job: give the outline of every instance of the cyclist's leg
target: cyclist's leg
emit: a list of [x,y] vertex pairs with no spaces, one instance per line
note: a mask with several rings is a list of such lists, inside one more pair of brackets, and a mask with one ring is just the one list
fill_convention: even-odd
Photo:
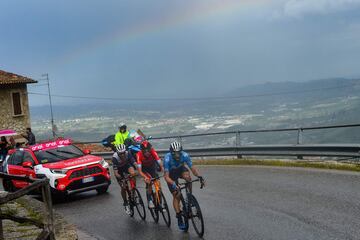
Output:
[[[180,206],[180,193],[176,190],[173,189],[171,185],[168,184],[168,187],[173,196],[173,206],[175,211],[178,217],[181,211]],[[174,170],[170,170],[169,175],[170,179],[171,179],[177,183],[178,178],[181,176],[181,172],[177,169],[172,169]]]
[[[149,205],[150,206],[151,204],[151,206],[153,205],[152,192],[152,188],[151,184],[146,183],[146,194]],[[145,168],[143,165],[142,170],[144,174],[149,176],[150,178],[155,177],[155,170],[152,166],[146,167]]]
[[131,178],[132,177],[130,181],[130,185],[132,191],[133,190],[132,188],[136,186],[136,179],[135,177],[136,175],[134,167],[129,164],[127,167],[127,171],[129,175],[130,173]]
[[[180,205],[180,200],[181,192],[175,189],[175,190],[168,184],[169,189],[173,196],[173,206],[176,213],[176,217],[178,221],[178,225],[179,229],[184,230],[186,229],[185,223],[184,222]],[[178,169],[176,169],[170,170],[169,175],[170,178],[177,183],[178,183],[178,179],[182,176],[182,169],[180,168]]]
[[[181,178],[185,180],[186,182],[190,182],[192,180],[191,178],[190,171],[184,166],[182,166],[181,171],[182,171],[181,176]],[[190,184],[189,187],[189,191],[192,192],[192,184]]]
[[126,188],[126,184],[122,181],[121,181],[123,177],[124,179],[124,174],[123,169],[119,168],[121,169],[118,169],[118,172],[120,176],[120,178],[117,178],[118,184],[120,185],[121,191],[121,195],[123,200],[123,204],[124,206],[127,205],[127,199]]

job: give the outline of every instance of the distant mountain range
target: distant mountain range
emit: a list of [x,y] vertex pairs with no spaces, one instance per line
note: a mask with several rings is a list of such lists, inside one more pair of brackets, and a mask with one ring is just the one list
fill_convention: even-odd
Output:
[[[55,121],[61,134],[81,140],[98,140],[115,131],[119,123],[126,123],[132,128],[140,128],[152,135],[159,136],[174,134],[194,133],[233,130],[242,130],[272,128],[318,126],[323,125],[360,123],[360,79],[335,78],[302,82],[284,82],[259,84],[239,88],[225,94],[199,100],[182,99],[167,101],[141,101],[131,102],[87,104],[72,106],[54,106]],[[305,140],[313,142],[360,142],[360,128],[340,129],[305,135]],[[31,107],[31,117],[34,130],[42,138],[49,137],[49,106],[43,107]],[[276,134],[272,136],[245,136],[243,140],[246,143],[267,143],[288,142],[294,136]],[[228,140],[223,139],[221,144],[228,144]]]

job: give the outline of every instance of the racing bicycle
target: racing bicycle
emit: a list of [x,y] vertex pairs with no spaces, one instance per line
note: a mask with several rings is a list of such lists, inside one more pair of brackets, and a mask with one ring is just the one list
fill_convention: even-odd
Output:
[[152,190],[152,195],[154,206],[154,208],[149,208],[151,214],[153,218],[156,223],[159,221],[159,214],[160,212],[167,226],[170,227],[171,223],[170,213],[167,202],[163,193],[161,189],[160,178],[162,177],[157,177],[155,178],[151,178],[150,181],[150,186]]
[[129,204],[130,210],[130,214],[129,214],[132,218],[134,215],[134,209],[135,207],[141,219],[145,220],[146,216],[145,206],[140,193],[136,187],[136,183],[134,177],[130,176],[128,176],[120,179],[120,185],[125,187],[127,194],[127,200]]
[[[191,219],[192,224],[196,232],[200,238],[204,235],[204,222],[202,212],[199,204],[197,200],[193,194],[192,195],[191,186],[193,182],[195,182],[200,181],[201,185],[200,188],[202,189],[204,186],[204,182],[199,177],[198,179],[190,181],[183,183],[179,183],[179,191],[181,203],[181,210],[182,208],[181,216],[185,225],[185,227],[184,232],[188,231],[189,225],[189,219]],[[183,190],[184,190],[185,188],[185,196],[182,191]]]

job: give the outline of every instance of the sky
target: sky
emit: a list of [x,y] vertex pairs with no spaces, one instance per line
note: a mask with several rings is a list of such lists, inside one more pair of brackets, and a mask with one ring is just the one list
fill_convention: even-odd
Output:
[[[59,1],[37,0],[0,0],[0,69],[29,77],[36,80],[41,79],[44,73],[49,73],[52,95],[104,97],[141,98],[164,98],[221,96],[242,86],[268,82],[299,81],[338,77],[360,77],[360,0],[177,0],[95,0]],[[30,94],[30,105],[47,105],[49,100],[44,96]],[[53,104],[73,104],[91,100],[77,100],[69,98],[53,97]],[[29,92],[47,94],[46,86],[29,86]]]

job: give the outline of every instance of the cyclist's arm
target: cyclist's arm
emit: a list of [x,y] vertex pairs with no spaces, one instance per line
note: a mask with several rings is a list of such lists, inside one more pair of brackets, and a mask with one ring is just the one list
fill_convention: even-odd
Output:
[[160,172],[163,172],[164,170],[163,165],[160,158],[154,148],[152,148],[151,151],[151,153],[154,158],[157,162],[157,163],[160,167]]
[[136,160],[133,155],[129,152],[128,153],[128,161],[132,167],[133,165],[135,169],[136,168],[137,170],[137,164]]
[[197,176],[201,176],[200,175],[198,171],[197,168],[196,168],[193,166],[190,168],[192,173],[194,174],[192,175],[199,177]]
[[170,168],[170,159],[168,154],[166,154],[164,160],[164,178],[167,183],[171,185],[172,185],[176,183],[171,179],[169,174]]
[[194,174],[192,175],[199,177],[197,176],[201,176],[200,175],[196,167],[193,166],[192,161],[190,157],[187,153],[184,153],[184,159],[189,168],[190,168],[192,173]]
[[172,185],[176,182],[174,181],[170,178],[169,173],[168,171],[165,171],[164,176],[165,181],[170,185]]
[[120,178],[121,177],[119,173],[118,172],[118,161],[114,156],[112,159],[112,164],[114,172],[116,178]]
[[148,179],[148,176],[145,175],[142,170],[142,160],[140,154],[140,152],[138,152],[136,156],[137,160],[137,168],[138,172],[144,179]]

